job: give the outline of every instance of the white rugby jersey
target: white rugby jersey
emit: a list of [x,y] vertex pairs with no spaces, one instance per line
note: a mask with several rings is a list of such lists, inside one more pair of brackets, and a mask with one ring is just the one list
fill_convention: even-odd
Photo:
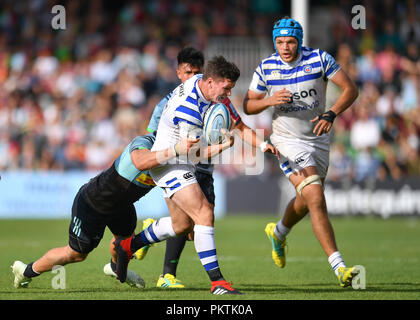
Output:
[[197,74],[175,88],[162,113],[158,126],[156,140],[151,150],[154,151],[162,150],[174,145],[179,141],[181,136],[184,137],[189,136],[200,137],[202,133],[203,123],[203,117],[205,112],[212,103],[212,101],[207,101],[198,86],[198,80],[202,79],[202,74]]
[[259,94],[266,93],[270,96],[275,92],[284,88],[292,93],[291,103],[281,104],[274,106],[273,119],[273,134],[279,136],[289,138],[296,138],[308,141],[325,143],[329,143],[329,133],[318,137],[312,132],[315,125],[309,121],[325,112],[326,108],[326,91],[327,81],[336,74],[340,67],[332,56],[322,50],[303,47],[297,60],[289,64],[282,60],[279,54],[275,53],[262,61],[255,71],[249,89]]

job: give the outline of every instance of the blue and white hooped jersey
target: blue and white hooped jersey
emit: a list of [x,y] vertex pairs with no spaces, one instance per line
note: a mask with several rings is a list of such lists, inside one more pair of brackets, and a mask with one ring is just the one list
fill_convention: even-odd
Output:
[[[168,102],[174,93],[174,91],[164,97],[155,107],[148,125],[147,130],[151,132],[157,131],[160,119],[161,119],[162,113]],[[228,97],[227,97],[221,102],[227,106],[232,120],[233,126],[238,125],[242,121],[239,114]],[[197,166],[197,171],[210,174],[213,172],[213,165],[209,164],[203,164],[199,163]],[[212,102],[210,105],[214,104]]]
[[152,151],[162,150],[174,145],[179,141],[181,137],[201,137],[203,125],[203,117],[205,112],[213,102],[206,100],[198,85],[198,81],[202,78],[202,73],[192,77],[180,85],[173,91],[162,112],[158,127],[156,140],[153,146]]
[[302,47],[302,51],[297,60],[289,64],[282,60],[279,54],[275,53],[262,61],[255,71],[249,89],[259,94],[266,93],[270,96],[275,92],[284,89],[288,90],[293,94],[290,103],[281,104],[274,106],[273,119],[273,134],[279,136],[290,138],[297,138],[302,140],[329,143],[329,135],[327,134],[318,137],[312,132],[315,125],[309,121],[326,111],[326,93],[327,81],[334,76],[340,67],[332,56],[322,50]]

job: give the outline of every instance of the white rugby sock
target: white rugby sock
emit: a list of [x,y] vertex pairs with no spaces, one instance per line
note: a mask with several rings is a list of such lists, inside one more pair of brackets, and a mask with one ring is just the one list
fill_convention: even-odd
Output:
[[285,238],[290,231],[291,229],[283,225],[282,221],[279,221],[274,229],[274,233],[279,240],[284,241],[285,239]]
[[175,237],[177,235],[176,234],[172,226],[172,222],[171,217],[163,217],[153,222],[149,227],[142,231],[142,232],[147,239],[148,243],[154,243],[163,241],[171,237]]
[[338,272],[337,269],[340,267],[346,267],[346,266],[342,257],[339,251],[337,251],[333,253],[328,257],[328,261],[337,276]]
[[194,242],[195,248],[199,256],[201,262],[205,270],[209,271],[213,269],[219,268],[218,260],[216,250],[214,235],[214,227],[207,226],[201,225],[194,225]]

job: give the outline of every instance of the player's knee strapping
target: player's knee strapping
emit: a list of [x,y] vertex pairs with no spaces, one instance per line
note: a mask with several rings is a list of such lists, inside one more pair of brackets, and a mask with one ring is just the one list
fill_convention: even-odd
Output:
[[312,184],[318,184],[322,186],[322,184],[321,177],[318,175],[311,175],[303,180],[302,182],[297,185],[296,190],[298,193],[298,194],[302,196],[302,191],[305,186]]

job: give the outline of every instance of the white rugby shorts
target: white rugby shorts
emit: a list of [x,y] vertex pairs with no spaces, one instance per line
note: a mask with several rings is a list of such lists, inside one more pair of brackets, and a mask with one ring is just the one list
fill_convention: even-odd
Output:
[[311,166],[315,166],[318,170],[318,174],[321,178],[325,178],[326,176],[329,164],[329,143],[319,143],[289,138],[285,138],[272,134],[270,139],[273,144],[280,152],[280,168],[288,179],[292,173],[296,173],[304,168]]
[[173,164],[171,165],[165,165],[154,168],[149,171],[151,176],[158,187],[160,187],[163,189],[165,198],[170,198],[173,194],[189,185],[197,182],[195,175],[195,168],[193,165],[185,164]]

